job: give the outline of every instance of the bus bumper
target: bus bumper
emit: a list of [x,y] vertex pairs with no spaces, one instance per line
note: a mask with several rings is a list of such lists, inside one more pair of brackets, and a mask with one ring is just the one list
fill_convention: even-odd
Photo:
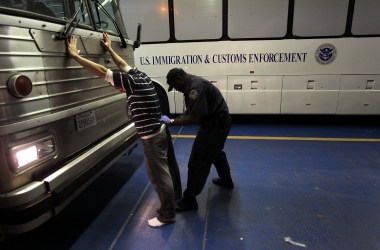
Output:
[[61,167],[56,171],[40,181],[34,181],[22,187],[7,193],[0,194],[0,234],[17,234],[29,231],[37,227],[56,215],[101,174],[111,166],[123,155],[130,152],[136,146],[139,139],[133,122],[125,127],[93,146],[68,163]]

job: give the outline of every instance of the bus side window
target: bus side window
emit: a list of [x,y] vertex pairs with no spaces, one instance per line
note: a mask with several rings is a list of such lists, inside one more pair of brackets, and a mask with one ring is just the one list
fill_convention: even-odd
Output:
[[374,35],[372,34],[380,35],[380,18],[378,14],[380,10],[380,1],[360,0],[355,0],[355,6],[352,25],[352,34],[357,35]]
[[298,37],[335,36],[342,36],[345,31],[347,19],[347,13],[349,4],[349,0],[332,1],[328,0],[295,0],[294,5],[294,11],[293,34]]
[[236,0],[230,0],[228,7],[228,36],[233,39],[248,38],[259,38],[280,37],[284,37],[287,32],[287,22],[289,5],[288,0],[274,0],[258,1]]
[[[128,0],[128,8],[122,7],[125,5],[121,5],[121,13],[125,22],[127,31],[130,30],[135,30],[138,23],[141,23],[144,28],[142,39],[142,42],[164,42],[170,40],[169,10],[168,1],[166,0]],[[129,35],[130,39],[135,40],[137,39],[135,32],[131,32],[127,35]]]
[[222,18],[223,14],[222,10],[223,6],[222,1],[208,1],[200,0],[184,1],[174,0],[174,21],[176,25],[175,28],[175,38],[178,40],[191,40],[214,39],[220,39],[222,36]]

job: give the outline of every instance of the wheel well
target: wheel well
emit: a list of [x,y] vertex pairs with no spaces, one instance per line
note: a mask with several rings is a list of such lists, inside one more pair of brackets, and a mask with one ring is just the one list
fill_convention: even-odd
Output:
[[163,87],[159,84],[155,82],[153,82],[155,88],[159,99],[161,110],[162,114],[167,115],[171,114],[170,113],[170,108],[168,98],[166,92]]

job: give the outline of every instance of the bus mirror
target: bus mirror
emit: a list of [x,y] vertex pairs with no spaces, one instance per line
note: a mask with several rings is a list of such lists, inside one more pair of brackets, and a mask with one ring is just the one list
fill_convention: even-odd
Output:
[[137,30],[136,42],[135,40],[134,43],[134,48],[139,48],[141,43],[141,31],[142,27],[141,23],[138,23]]

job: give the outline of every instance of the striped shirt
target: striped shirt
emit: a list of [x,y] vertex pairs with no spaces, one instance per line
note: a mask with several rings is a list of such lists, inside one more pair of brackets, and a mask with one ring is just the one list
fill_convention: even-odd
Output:
[[108,70],[105,80],[109,82],[113,86],[120,91],[126,93],[128,102],[128,106],[130,111],[138,133],[142,139],[147,139],[152,137],[160,132],[161,124],[159,120],[161,116],[160,106],[158,96],[151,79],[144,73],[138,70],[127,67],[124,71]]

